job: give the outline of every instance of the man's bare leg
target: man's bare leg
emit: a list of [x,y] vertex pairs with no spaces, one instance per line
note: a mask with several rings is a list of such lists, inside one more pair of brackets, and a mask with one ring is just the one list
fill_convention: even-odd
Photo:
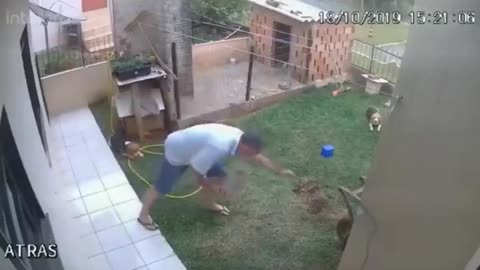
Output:
[[142,203],[143,203],[141,211],[138,220],[143,224],[153,224],[153,220],[150,215],[151,210],[153,207],[155,203],[160,196],[160,193],[157,192],[154,187],[150,187],[144,194],[142,198]]

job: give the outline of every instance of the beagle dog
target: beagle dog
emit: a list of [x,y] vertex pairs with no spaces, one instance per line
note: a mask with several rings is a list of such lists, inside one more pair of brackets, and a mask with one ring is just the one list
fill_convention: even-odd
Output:
[[379,132],[381,131],[382,125],[382,117],[378,108],[374,107],[369,107],[366,112],[366,114],[369,125],[370,130],[372,131],[375,129]]

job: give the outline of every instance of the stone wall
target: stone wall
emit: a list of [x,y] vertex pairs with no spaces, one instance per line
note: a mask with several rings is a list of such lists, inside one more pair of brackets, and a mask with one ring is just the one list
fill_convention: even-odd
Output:
[[[153,44],[155,49],[164,62],[172,69],[171,48],[171,43],[176,43],[177,55],[178,82],[181,95],[188,96],[193,95],[192,49],[191,34],[191,22],[182,18],[190,18],[189,0],[137,0],[133,2],[130,0],[112,0],[113,26],[115,45],[117,51],[129,51],[135,53],[150,52],[150,46],[145,40],[145,36],[138,28],[130,31],[125,31],[125,28],[130,25],[136,25],[134,20],[140,21],[146,34]],[[169,78],[168,88],[173,89],[173,79]],[[140,18],[138,18],[139,14],[145,14]]]
[[[195,72],[208,70],[213,67],[224,66],[229,62],[231,58],[237,59],[235,61],[242,62],[249,61],[249,47],[251,42],[249,37],[240,37],[242,38],[237,38],[212,42],[197,44],[193,46],[193,66]],[[216,57],[212,57],[213,54]]]

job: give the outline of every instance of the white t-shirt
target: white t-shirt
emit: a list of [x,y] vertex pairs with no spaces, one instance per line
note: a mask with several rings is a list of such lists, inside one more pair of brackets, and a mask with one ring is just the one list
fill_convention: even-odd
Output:
[[211,124],[204,124],[198,125],[178,131],[174,132],[168,136],[165,142],[165,157],[171,164],[176,166],[185,165],[190,165],[197,172],[205,176],[208,170],[215,164],[222,161],[231,156],[235,155],[238,144],[243,133],[240,129],[226,125],[213,123]]

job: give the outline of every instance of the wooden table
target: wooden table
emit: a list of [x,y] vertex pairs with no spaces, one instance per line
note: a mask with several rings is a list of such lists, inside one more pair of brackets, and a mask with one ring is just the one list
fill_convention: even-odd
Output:
[[380,92],[382,85],[388,83],[388,81],[384,79],[379,77],[377,78],[372,78],[372,75],[370,74],[362,74],[362,78],[363,76],[366,80],[366,85],[365,89],[366,93],[371,94],[376,94],[380,93]]
[[165,78],[167,74],[158,66],[154,66],[152,69],[152,73],[146,76],[137,77],[129,80],[121,81],[114,77],[115,82],[119,89],[119,92],[115,99],[116,109],[117,107],[117,113],[120,118],[124,118],[130,116],[135,116],[137,131],[140,141],[144,142],[144,136],[143,117],[152,113],[150,110],[146,109],[142,105],[142,101],[148,100],[152,100],[152,104],[156,105],[159,112],[165,109],[164,103],[159,89],[152,88],[144,89],[139,85],[143,82],[150,80]]

